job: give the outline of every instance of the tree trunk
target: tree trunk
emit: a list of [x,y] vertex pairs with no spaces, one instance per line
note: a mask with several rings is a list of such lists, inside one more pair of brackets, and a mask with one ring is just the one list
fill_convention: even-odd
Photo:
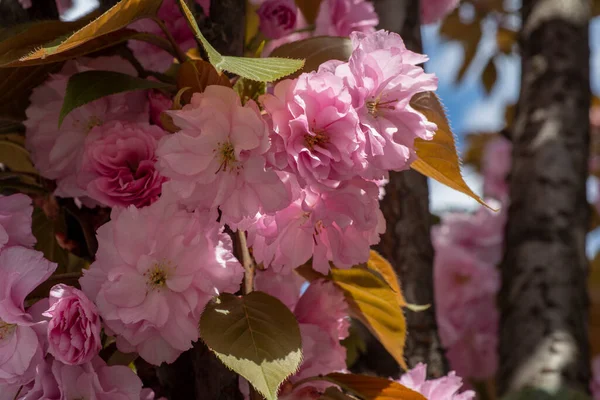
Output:
[[500,364],[497,387],[500,395],[526,386],[553,392],[560,386],[587,392],[590,373],[587,330],[588,298],[586,289],[587,263],[585,252],[585,239],[588,226],[588,206],[586,198],[586,181],[588,173],[589,111],[590,104],[588,23],[590,15],[589,0],[523,0],[523,28],[521,34],[522,66],[521,93],[511,134],[513,143],[513,161],[510,182],[511,203],[505,236],[506,250],[502,265],[502,287],[499,295],[500,319]]
[[[430,309],[420,312],[406,311],[407,327],[408,332],[405,355],[410,368],[421,362],[427,364],[429,377],[438,377],[447,374],[447,363],[438,337],[434,303],[433,276],[433,258],[434,252],[430,236],[432,219],[429,210],[429,191],[427,178],[413,170],[390,173],[390,181],[385,188],[386,194],[380,206],[387,222],[387,228],[378,249],[393,265],[399,277],[404,296],[409,303],[418,304],[431,304]],[[414,52],[422,52],[420,28],[420,12],[418,0],[375,0],[375,6],[380,19],[379,28],[400,33],[407,47]],[[367,344],[367,353],[358,361],[364,364],[364,369],[370,369],[383,376],[397,376],[400,372],[398,366],[378,343],[372,337]]]
[[[200,339],[192,349],[186,352],[173,364],[169,365],[163,364],[159,369],[159,375],[162,384],[167,386],[169,390],[169,400],[243,400],[243,396],[239,390],[237,374],[227,368],[207,347]],[[207,40],[222,54],[239,56],[243,55],[244,47],[246,0],[220,0],[211,2],[210,18],[200,15],[198,23]]]

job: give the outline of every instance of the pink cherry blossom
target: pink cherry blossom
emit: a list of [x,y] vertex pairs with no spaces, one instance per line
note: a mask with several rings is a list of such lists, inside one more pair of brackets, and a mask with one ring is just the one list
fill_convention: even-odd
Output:
[[590,384],[590,388],[594,400],[600,400],[600,356],[595,356],[592,361],[592,379]]
[[431,141],[437,127],[428,121],[423,115],[412,108],[409,102],[415,94],[427,91],[434,91],[437,87],[437,78],[432,74],[426,74],[419,65],[427,60],[427,57],[407,50],[400,36],[394,33],[381,30],[374,33],[368,34],[357,32],[350,34],[354,49],[348,64],[335,61],[326,63],[320,67],[320,71],[331,71],[344,79],[350,90],[353,105],[357,110],[361,125],[366,137],[366,145],[365,149],[371,168],[375,168],[373,178],[378,178],[387,170],[406,170],[416,157],[413,141],[417,138]]
[[108,366],[98,355],[90,362],[79,365],[67,365],[49,356],[45,362],[40,362],[33,387],[28,390],[24,396],[17,399],[22,400],[61,399],[129,400],[141,400],[142,382],[129,367],[120,365]]
[[346,182],[335,191],[318,193],[307,189],[302,192],[302,196],[288,207],[272,216],[266,215],[260,217],[257,222],[248,227],[249,244],[253,246],[253,253],[257,261],[285,274],[312,258],[313,269],[323,273],[328,273],[330,260],[339,268],[347,268],[368,260],[370,245],[378,243],[380,234],[385,231],[385,222],[378,204],[378,188],[374,183],[358,179]]
[[57,9],[58,11],[61,16],[71,9],[73,7],[73,3],[72,0],[56,0]]
[[19,3],[23,9],[28,9],[32,7],[32,0],[18,0]]
[[148,362],[157,365],[163,362],[172,362],[198,339],[198,324],[201,311],[212,296],[222,292],[236,292],[239,288],[244,271],[232,253],[232,245],[229,236],[221,232],[216,220],[217,214],[196,212],[192,213],[180,209],[177,205],[159,201],[140,210],[132,206],[124,209],[114,208],[111,214],[111,221],[99,228],[97,233],[99,246],[95,261],[80,280],[84,293],[97,304],[101,316],[108,330],[117,336],[117,347],[124,352],[136,352]]
[[56,180],[58,186],[55,194],[62,197],[82,197],[86,193],[77,185],[76,178],[77,167],[83,152],[85,138],[92,128],[112,120],[148,122],[148,106],[145,92],[138,91],[104,97],[73,110],[64,120],[60,128],[58,126],[58,119],[63,102],[69,77],[76,73],[91,70],[106,70],[136,75],[135,69],[121,57],[113,57],[85,58],[67,62],[58,74],[51,75],[47,81],[33,90],[30,100],[32,104],[26,109],[27,119],[24,123],[26,127],[26,146],[38,171],[46,178]]
[[42,253],[18,246],[4,248],[0,253],[0,317],[0,385],[26,384],[34,378],[36,364],[42,359],[41,340],[39,336],[40,331],[36,330],[36,323],[30,314],[25,311],[24,306],[25,299],[38,285],[46,280],[58,266],[44,259]]
[[298,11],[296,6],[294,0],[267,0],[261,4],[257,11],[260,21],[259,29],[268,39],[278,39],[294,30],[296,23],[296,19]]
[[71,365],[78,365],[91,361],[101,349],[100,327],[100,318],[96,307],[80,290],[63,284],[53,286],[50,292],[49,303],[50,307],[43,315],[49,318],[48,330],[49,352],[60,362]]
[[484,194],[502,201],[506,199],[509,195],[508,180],[508,176],[511,166],[511,158],[512,146],[510,140],[500,136],[493,140],[486,145],[483,153],[482,172],[484,179]]
[[173,104],[173,100],[159,91],[155,90],[152,90],[147,92],[148,99],[149,103],[150,115],[150,121],[154,124],[163,127],[161,122],[160,116],[162,112],[170,109]]
[[301,288],[306,281],[297,274],[283,274],[275,272],[272,268],[256,271],[255,284],[255,289],[266,293],[277,298],[285,304],[290,310],[294,310],[301,294]]
[[[193,32],[190,29],[184,16],[180,11],[177,0],[164,0],[158,12],[158,16],[164,23],[166,27],[182,50],[187,51],[196,46]],[[135,57],[146,69],[161,72],[167,70],[174,60],[174,57],[166,51],[149,43],[136,40],[131,40],[128,45]],[[166,38],[165,34],[156,22],[150,19],[141,19],[130,25],[129,28]],[[204,8],[210,0],[201,0],[197,1],[208,14],[208,8]]]
[[[500,263],[503,252],[504,228],[506,223],[507,215],[505,206],[497,212],[481,207],[473,213],[448,213],[443,218],[443,223],[433,228],[432,239],[436,247],[449,246],[455,246],[485,264],[495,266]],[[486,199],[492,207],[500,207],[500,203]]]
[[453,369],[462,376],[477,379],[487,379],[494,375],[497,367],[497,356],[495,350],[497,343],[498,315],[495,300],[500,284],[500,276],[496,266],[500,261],[503,244],[503,234],[506,215],[503,211],[496,213],[481,207],[477,212],[470,214],[455,213],[443,217],[441,224],[432,230],[432,239],[435,249],[434,272],[434,284],[436,299],[436,314],[441,342],[447,350],[447,356]]
[[[271,118],[274,133],[281,138],[281,145],[272,150],[286,154],[289,170],[296,174],[302,186],[308,184],[326,188],[336,188],[344,181],[358,175],[364,170],[366,162],[364,155],[364,135],[359,126],[357,113],[352,106],[352,98],[342,79],[328,72],[303,73],[295,80],[285,80],[275,86],[274,93],[262,96],[261,101]],[[276,158],[283,157],[277,153]]]
[[373,32],[379,21],[373,5],[370,1],[362,0],[322,0],[316,22],[315,35],[342,36],[349,36],[352,32],[356,31],[368,33]]
[[108,207],[134,205],[138,207],[147,206],[156,200],[160,194],[162,184],[166,179],[155,170],[155,153],[159,139],[165,135],[165,131],[158,127],[147,123],[130,123],[115,121],[93,128],[85,139],[83,155],[79,172],[77,178],[78,183],[88,196],[102,204]]
[[426,378],[426,365],[420,363],[400,377],[399,383],[407,387],[424,395],[429,400],[470,400],[475,399],[475,392],[469,390],[459,393],[462,384],[462,380],[453,370],[446,376],[440,378],[428,380]]
[[169,112],[174,122],[181,130],[162,139],[157,150],[158,160],[157,168],[165,176],[171,179],[170,187],[182,203],[191,208],[222,210],[222,223],[235,223],[246,217],[253,217],[258,211],[271,213],[288,206],[291,197],[275,170],[266,169],[264,154],[270,148],[267,126],[254,102],[249,100],[243,107],[237,94],[232,88],[212,85],[202,93],[195,93],[190,103],[181,110]]
[[17,245],[27,247],[31,247],[35,244],[36,240],[32,233],[31,227],[32,225],[32,214],[33,210],[31,198],[23,194],[15,194],[8,196],[0,196],[0,249],[6,246],[10,246]]

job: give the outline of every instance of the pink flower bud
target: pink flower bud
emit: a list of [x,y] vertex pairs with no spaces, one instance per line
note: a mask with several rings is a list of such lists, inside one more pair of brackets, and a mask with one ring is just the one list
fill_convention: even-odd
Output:
[[260,7],[257,12],[260,19],[260,31],[266,36],[271,39],[278,39],[292,32],[296,24],[297,16],[297,8],[293,0],[266,0]]

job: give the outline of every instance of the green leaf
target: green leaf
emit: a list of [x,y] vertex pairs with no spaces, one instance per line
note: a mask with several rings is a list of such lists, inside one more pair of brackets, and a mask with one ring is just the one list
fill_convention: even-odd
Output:
[[227,71],[251,80],[269,82],[277,80],[294,73],[304,66],[304,60],[271,57],[267,58],[252,58],[228,56],[222,56],[208,41],[201,32],[193,15],[186,4],[185,0],[180,0],[180,4],[182,8],[190,26],[206,51],[210,62],[218,71]]
[[304,72],[316,71],[320,65],[325,62],[334,59],[344,61],[348,61],[353,49],[351,40],[347,37],[319,36],[284,44],[278,47],[271,52],[271,56],[276,57],[297,58],[301,58],[305,59],[305,65],[301,70],[294,73],[292,77]]
[[250,100],[258,101],[259,96],[266,93],[266,86],[265,82],[259,82],[243,78],[239,78],[234,85],[233,89],[237,92],[241,99],[243,104]]
[[267,400],[276,400],[279,387],[283,381],[297,370],[302,359],[300,330],[294,315],[281,301],[262,292],[255,291],[243,297],[225,293],[217,297],[207,305],[200,319],[200,337],[225,365],[248,380]]
[[342,388],[355,394],[360,395],[363,400],[427,400],[423,395],[404,386],[397,382],[382,378],[364,375],[336,373],[331,373],[326,376],[328,381],[338,384]]
[[33,165],[28,152],[24,145],[24,136],[16,133],[14,134],[5,134],[0,136],[0,162],[14,172],[23,172],[31,174],[37,174],[37,172]]
[[109,95],[130,91],[152,89],[170,89],[174,86],[165,83],[148,80],[117,72],[111,71],[102,71],[95,70],[78,73],[70,77],[67,85],[66,92],[59,118],[59,128],[64,119],[70,112],[79,107],[96,100]]

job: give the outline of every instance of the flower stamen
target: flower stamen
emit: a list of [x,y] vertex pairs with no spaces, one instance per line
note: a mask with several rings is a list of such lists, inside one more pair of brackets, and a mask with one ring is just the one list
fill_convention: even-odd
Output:
[[397,101],[396,99],[384,102],[381,102],[380,99],[374,99],[366,102],[366,106],[368,113],[374,117],[378,116],[381,109],[395,110],[395,106],[389,104],[395,103]]
[[235,156],[235,150],[233,146],[230,142],[223,143],[225,144],[218,143],[218,150],[221,163],[218,170],[214,173],[217,173],[221,171],[226,172],[229,166],[230,171],[235,168],[235,164],[237,160]]
[[0,340],[2,340],[8,337],[13,333],[16,328],[17,324],[10,324],[1,320],[0,321]]
[[155,262],[149,270],[143,275],[147,277],[147,286],[151,289],[159,289],[165,286],[170,272],[173,268],[170,261],[164,260],[159,262]]
[[329,142],[329,138],[324,131],[314,131],[314,135],[308,134],[304,136],[306,146],[309,150],[313,151],[315,146],[323,147],[327,143]]

